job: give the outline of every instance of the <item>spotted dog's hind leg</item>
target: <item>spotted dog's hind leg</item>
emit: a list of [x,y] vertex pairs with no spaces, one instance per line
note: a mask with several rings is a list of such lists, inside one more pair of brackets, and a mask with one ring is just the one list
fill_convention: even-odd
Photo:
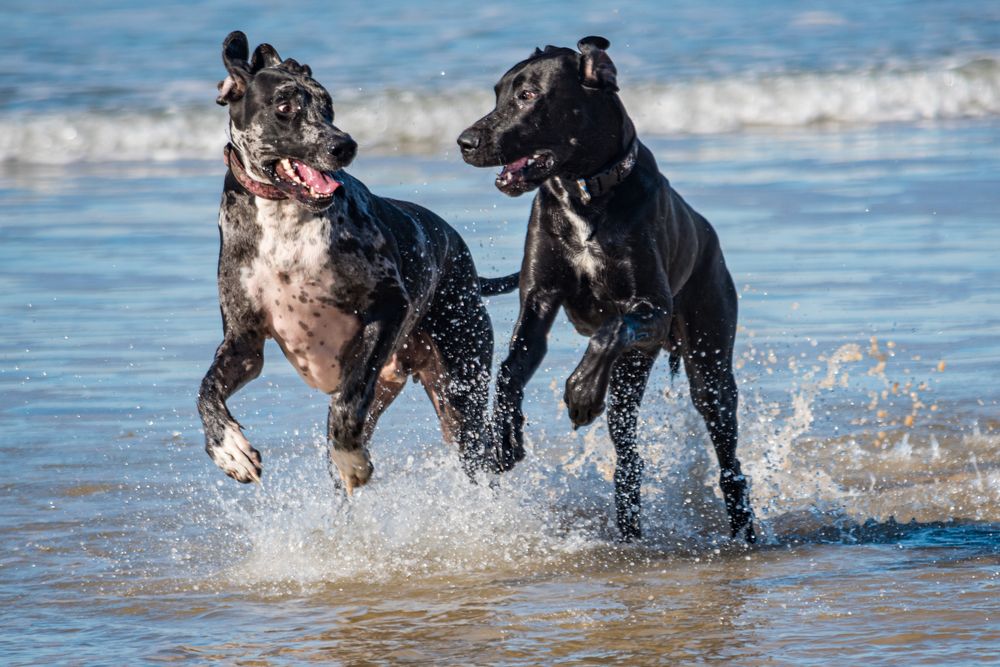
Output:
[[489,316],[480,296],[479,287],[471,257],[464,245],[453,258],[449,274],[439,285],[431,310],[422,326],[430,354],[416,373],[436,408],[445,440],[457,445],[463,469],[473,480],[477,472],[486,469],[492,446],[491,430],[487,421],[491,364],[493,352],[493,330]]
[[241,336],[228,331],[226,337],[217,349],[213,363],[201,383],[198,400],[198,408],[203,424],[206,442],[206,451],[216,464],[229,476],[243,483],[254,481],[259,482],[262,469],[260,453],[249,444],[239,425],[226,406],[226,400],[247,383],[259,375],[263,366],[264,336],[258,333],[247,333]]
[[485,348],[484,339],[459,339],[442,336],[426,336],[429,353],[425,363],[415,371],[418,379],[424,387],[438,416],[444,441],[457,446],[463,469],[473,480],[477,472],[486,468],[486,454],[490,441],[490,433],[485,418],[488,403],[489,377],[489,360],[492,350],[491,337],[488,344],[490,349],[488,353],[473,354],[460,348],[475,347]]

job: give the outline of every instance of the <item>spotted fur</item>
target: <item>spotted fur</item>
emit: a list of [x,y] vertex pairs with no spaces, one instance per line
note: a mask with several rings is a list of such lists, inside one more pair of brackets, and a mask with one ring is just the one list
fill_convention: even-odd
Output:
[[[344,170],[356,153],[356,143],[333,124],[331,96],[312,77],[308,66],[279,58],[272,46],[259,45],[251,58],[244,34],[232,33],[224,44],[223,59],[229,74],[220,86],[219,102],[229,106],[231,146],[246,177],[269,187],[261,188],[227,173],[219,216],[221,242],[218,277],[224,336],[201,386],[198,405],[204,426],[207,452],[225,473],[243,483],[261,479],[261,459],[226,406],[227,398],[262,371],[265,339],[273,338],[307,384],[329,395],[328,430],[331,463],[348,492],[368,481],[372,471],[367,445],[377,420],[412,375],[425,385],[448,439],[457,443],[464,468],[472,475],[482,466],[489,439],[484,417],[493,347],[492,328],[480,295],[480,281],[465,242],[439,216],[415,204],[378,197]],[[510,276],[494,283],[513,284]]]

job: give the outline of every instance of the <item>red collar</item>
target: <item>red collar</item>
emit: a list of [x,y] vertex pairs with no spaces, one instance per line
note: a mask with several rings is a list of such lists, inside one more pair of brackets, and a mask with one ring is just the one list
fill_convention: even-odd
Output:
[[281,200],[289,198],[286,194],[273,185],[254,180],[246,171],[235,148],[231,144],[227,144],[224,150],[224,160],[232,173],[241,186],[253,195],[270,200]]

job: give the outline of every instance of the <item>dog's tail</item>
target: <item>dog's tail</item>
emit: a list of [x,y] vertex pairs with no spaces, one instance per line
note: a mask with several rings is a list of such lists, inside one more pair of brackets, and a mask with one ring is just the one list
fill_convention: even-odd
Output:
[[484,296],[491,296],[509,293],[517,289],[519,285],[519,272],[497,278],[493,278],[479,277],[480,293]]

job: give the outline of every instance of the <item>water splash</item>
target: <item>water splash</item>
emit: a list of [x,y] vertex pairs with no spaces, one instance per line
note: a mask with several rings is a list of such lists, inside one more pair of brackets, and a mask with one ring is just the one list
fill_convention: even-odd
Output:
[[[614,525],[613,492],[614,451],[603,422],[577,433],[569,430],[557,398],[550,420],[527,430],[527,460],[502,478],[470,484],[454,456],[433,437],[421,436],[395,442],[375,439],[376,478],[349,499],[336,489],[327,473],[325,447],[320,433],[272,446],[265,486],[245,494],[224,480],[195,509],[198,524],[216,534],[210,546],[184,543],[173,548],[207,552],[180,556],[186,563],[208,557],[210,576],[226,586],[246,586],[255,590],[322,585],[337,581],[340,586],[415,577],[447,577],[449,573],[516,572],[522,568],[563,568],[608,557],[695,557],[742,550],[742,545],[727,539],[727,523],[713,450],[700,417],[691,407],[686,382],[680,379],[668,389],[648,393],[639,428],[640,451],[646,463],[643,497],[644,540],[637,545],[619,546]],[[893,359],[871,340],[867,356],[862,345],[851,342],[794,367],[786,396],[766,400],[753,388],[755,376],[780,363],[773,350],[749,348],[743,353],[740,456],[753,484],[751,490],[764,545],[830,539],[839,534],[847,542],[868,534],[893,534],[894,519],[1000,521],[1000,472],[977,462],[999,460],[1000,438],[977,429],[955,434],[934,433],[897,420],[894,431],[868,430],[873,409],[866,397],[873,382],[892,388]],[[854,406],[849,414],[860,430],[826,436],[817,434],[817,418],[830,403]]]

